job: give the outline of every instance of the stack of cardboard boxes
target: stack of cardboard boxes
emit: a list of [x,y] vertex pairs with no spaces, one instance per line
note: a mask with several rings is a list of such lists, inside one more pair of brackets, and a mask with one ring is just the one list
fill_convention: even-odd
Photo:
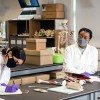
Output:
[[[25,63],[30,64],[40,65],[53,64],[53,54],[52,50],[50,50],[46,49],[46,39],[42,39],[28,38],[30,39],[26,39],[26,47],[25,51],[26,55],[26,59]],[[24,76],[17,78],[12,79],[9,81],[9,85],[12,85],[13,83],[13,82],[18,85],[22,85],[34,83],[38,81],[40,79],[44,80],[48,80],[50,79],[50,75],[48,74],[37,74],[39,75],[34,75]]]
[[46,19],[47,18],[52,19],[55,18],[53,19],[60,18],[64,18],[64,4],[43,4],[42,7],[43,7],[42,18]]
[[26,55],[26,59],[25,63],[29,64],[42,65],[53,64],[53,60],[52,56],[53,58],[53,54],[52,50],[50,50],[46,49],[46,39],[42,39],[28,38],[30,39],[26,39],[26,50],[25,51]]
[[26,76],[22,76],[18,78],[18,77],[10,80],[8,84],[11,85],[13,85],[14,82],[16,84],[19,85],[31,84],[37,82],[39,79],[44,80],[49,80],[50,79],[50,75],[48,74],[40,74],[36,75],[32,75]]

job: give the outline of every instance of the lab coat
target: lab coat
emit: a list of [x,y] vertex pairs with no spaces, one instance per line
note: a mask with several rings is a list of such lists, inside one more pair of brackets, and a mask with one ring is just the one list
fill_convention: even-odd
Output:
[[72,45],[67,47],[65,50],[64,61],[63,66],[63,70],[66,72],[75,73],[79,74],[85,72],[91,73],[92,74],[96,72],[97,71],[98,63],[98,52],[96,48],[88,44],[84,52],[83,51],[83,55],[79,49],[78,45],[76,44],[78,43],[76,43]]
[[7,84],[8,84],[9,80],[10,80],[11,72],[10,68],[7,67],[4,61],[1,53],[0,54],[0,84],[4,83]]

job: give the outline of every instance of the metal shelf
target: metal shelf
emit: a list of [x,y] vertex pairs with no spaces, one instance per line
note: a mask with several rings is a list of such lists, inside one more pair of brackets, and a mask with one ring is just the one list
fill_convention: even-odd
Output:
[[44,65],[40,65],[42,66],[37,65],[25,64],[21,65],[16,67],[17,68],[12,68],[11,71],[11,77],[21,76],[25,75],[34,74],[45,72],[52,71],[61,70],[62,68],[62,64],[58,64]]

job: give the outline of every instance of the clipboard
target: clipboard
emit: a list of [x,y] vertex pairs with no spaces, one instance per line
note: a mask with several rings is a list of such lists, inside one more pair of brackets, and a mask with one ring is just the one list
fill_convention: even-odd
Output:
[[22,92],[19,88],[17,91],[12,93],[10,92],[0,92],[0,95],[15,95],[22,94]]

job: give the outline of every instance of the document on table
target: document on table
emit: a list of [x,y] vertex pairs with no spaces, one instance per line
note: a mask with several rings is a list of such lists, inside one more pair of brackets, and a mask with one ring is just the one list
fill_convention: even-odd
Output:
[[83,91],[83,89],[78,91],[79,90],[68,89],[67,87],[63,86],[58,86],[60,87],[50,88],[47,90],[58,92],[69,94],[75,93]]
[[97,76],[90,76],[90,77],[93,81],[100,82],[100,78]]
[[0,98],[0,100],[6,100],[1,98]]
[[[12,93],[10,92],[0,92],[0,95],[11,95],[22,94],[22,92],[19,88],[17,91]],[[2,100],[1,98],[0,100]]]

